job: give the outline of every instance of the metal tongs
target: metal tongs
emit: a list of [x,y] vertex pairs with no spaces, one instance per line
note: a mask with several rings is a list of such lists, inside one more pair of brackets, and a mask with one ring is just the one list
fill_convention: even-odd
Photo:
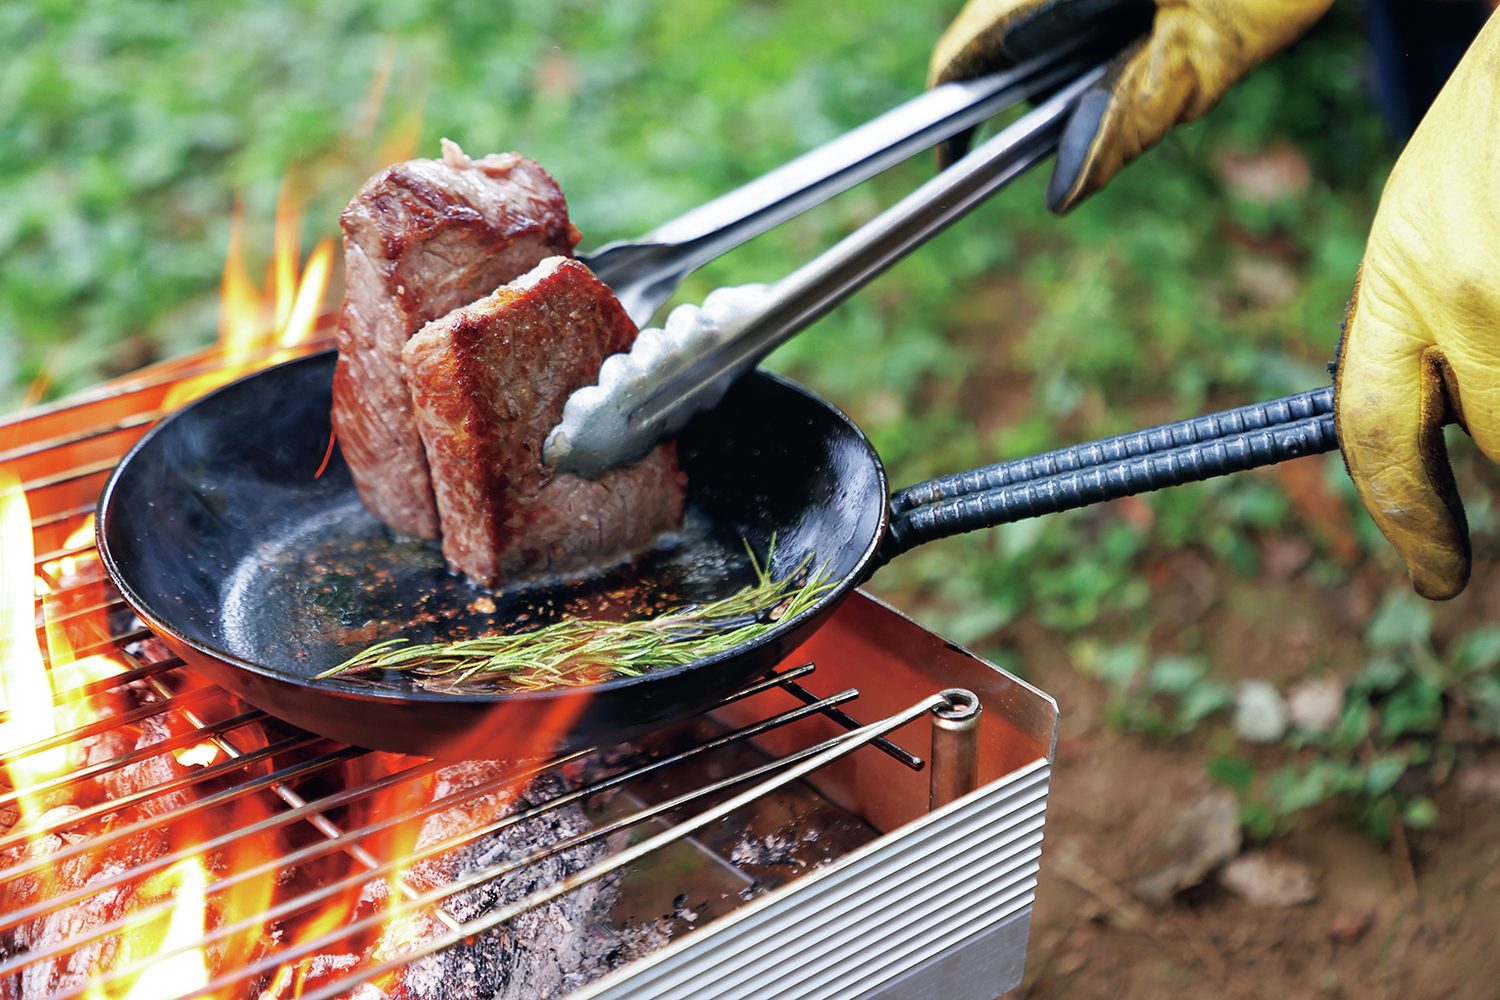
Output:
[[641,457],[658,441],[680,429],[692,415],[717,403],[729,385],[782,343],[812,324],[886,269],[1052,153],[1075,101],[1102,78],[1105,68],[1074,50],[1037,58],[997,75],[936,88],[766,175],[653,231],[637,243],[610,245],[583,259],[614,290],[638,324],[646,322],[687,274],[713,258],[903,160],[1006,109],[1051,92],[1036,107],[968,155],[832,247],[775,284],[720,288],[698,305],[673,309],[663,327],[642,330],[631,351],[605,359],[597,384],[574,391],[546,442],[543,459],[558,470],[593,476]]

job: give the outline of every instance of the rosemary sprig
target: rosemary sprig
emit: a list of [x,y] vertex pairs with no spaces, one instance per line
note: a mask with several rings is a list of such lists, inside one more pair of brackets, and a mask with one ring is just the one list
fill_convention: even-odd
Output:
[[487,636],[444,643],[416,644],[402,637],[375,644],[318,676],[353,675],[375,671],[404,671],[435,682],[444,690],[534,689],[592,683],[613,676],[638,676],[652,669],[687,664],[754,640],[785,619],[802,613],[834,586],[826,565],[811,573],[811,553],[781,579],[773,579],[770,570],[775,543],[774,537],[763,563],[746,542],[756,582],[725,598],[684,607],[646,620],[619,622],[579,619],[562,620],[528,632]]

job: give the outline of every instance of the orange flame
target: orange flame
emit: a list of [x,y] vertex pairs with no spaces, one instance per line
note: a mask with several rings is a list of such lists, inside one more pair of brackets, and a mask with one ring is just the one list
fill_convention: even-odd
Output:
[[[388,891],[373,897],[359,884],[273,930],[262,922],[281,888],[273,862],[286,851],[271,829],[232,840],[207,857],[198,846],[228,830],[249,830],[275,807],[257,795],[247,795],[221,811],[183,820],[171,828],[172,849],[188,856],[135,885],[137,906],[160,912],[129,919],[100,974],[118,970],[120,982],[95,985],[85,994],[93,1000],[148,997],[201,990],[216,975],[251,964],[281,932],[303,943],[336,932],[383,895],[387,908],[381,928],[347,943],[356,954],[395,954],[432,928],[402,902],[431,872],[407,864],[368,878]],[[0,760],[20,798],[21,823],[35,825],[66,789],[34,794],[25,791],[77,768],[82,749],[63,746],[18,757],[14,751],[114,714],[133,701],[127,694],[83,693],[82,689],[133,666],[130,657],[114,651],[97,554],[91,549],[92,515],[68,535],[59,555],[38,566],[26,498],[17,477],[0,467]],[[164,405],[171,409],[260,367],[283,360],[316,335],[333,267],[333,242],[323,238],[303,262],[298,224],[303,202],[289,183],[278,202],[273,255],[263,285],[252,282],[246,262],[243,212],[235,210],[222,281],[217,371],[184,380],[170,390]],[[361,871],[371,856],[382,862],[411,858],[432,833],[414,813],[437,793],[434,775],[424,774],[348,807],[346,829],[386,816],[407,817],[360,842],[361,856],[331,855],[329,876]],[[583,707],[582,699],[570,699],[545,714],[514,705],[460,738],[459,756],[523,759],[550,749]],[[440,825],[448,836],[495,821],[522,790],[524,781],[510,778],[483,798],[450,806],[458,820]],[[205,767],[266,744],[238,729],[221,744],[208,738],[171,752],[178,765]],[[381,163],[410,156],[421,116],[406,115],[387,133],[376,156]],[[277,969],[267,995],[301,995],[317,973],[315,964],[299,959]],[[352,762],[351,782],[371,781],[413,766],[413,758],[372,754]],[[224,872],[246,872],[258,866],[268,868],[268,876],[215,885]],[[231,924],[239,928],[209,948],[198,942]],[[45,645],[38,641],[37,599]],[[53,550],[56,539],[48,533],[44,549]]]
[[265,290],[258,289],[249,276],[244,257],[243,211],[235,208],[222,282],[218,350],[221,368],[177,382],[165,397],[164,406],[170,410],[255,370],[292,357],[291,349],[314,339],[332,271],[334,245],[330,237],[320,240],[299,272],[300,216],[304,201],[287,183],[278,202],[273,254]]
[[[112,714],[106,694],[85,694],[87,685],[127,669],[121,658],[103,653],[78,658],[74,641],[81,630],[90,642],[108,639],[107,613],[96,595],[84,594],[85,612],[64,615],[57,594],[98,555],[80,553],[49,561],[36,569],[29,503],[13,470],[0,467],[0,699],[5,715],[0,727],[0,753],[6,754],[5,768],[10,786],[16,790],[21,829],[38,829],[33,845],[39,850],[47,811],[71,794],[67,787],[40,788],[46,783],[63,777],[77,764],[72,746],[66,744],[28,753],[24,749]],[[165,918],[129,926],[122,935],[113,967],[201,938],[204,929],[206,869],[199,858],[190,858],[144,881],[137,895],[143,905],[172,897],[174,905]],[[145,998],[190,990],[209,981],[202,949],[195,949],[150,967],[123,996]],[[82,548],[92,532],[92,517],[69,534],[66,549]],[[41,596],[46,655],[36,638],[35,596]],[[44,895],[52,893],[55,874],[44,868],[38,872]],[[113,995],[98,987],[85,994],[95,1000]]]
[[[0,753],[7,754],[55,735],[52,691],[46,665],[35,636],[33,563],[34,557],[30,510],[18,479],[10,469],[0,469],[0,669],[0,707],[6,713],[0,727]],[[27,790],[37,783],[61,773],[67,766],[66,748],[57,747],[50,750],[7,759],[6,768],[14,788],[20,790],[23,820],[34,821],[47,806],[32,799]]]
[[[209,876],[200,859],[195,857],[185,859],[146,879],[136,894],[143,907],[170,898],[175,904],[170,910],[153,918],[138,919],[122,930],[119,948],[113,965],[118,968],[132,966],[159,952],[175,950],[200,939],[204,932],[206,908],[205,891]],[[156,962],[150,962],[126,989],[113,992],[95,984],[84,992],[86,1000],[148,1000],[187,993],[206,984],[210,978],[202,948],[190,948]]]

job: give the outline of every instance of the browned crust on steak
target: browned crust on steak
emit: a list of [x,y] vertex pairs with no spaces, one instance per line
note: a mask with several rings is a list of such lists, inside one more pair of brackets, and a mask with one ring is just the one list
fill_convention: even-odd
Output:
[[578,240],[558,185],[538,164],[512,152],[472,160],[445,139],[442,160],[414,160],[388,168],[367,182],[341,215],[346,263],[346,289],[338,336],[340,356],[334,382],[332,422],[364,505],[396,532],[432,539],[438,537],[439,523],[425,453],[415,425],[401,367],[401,352],[408,338],[429,321],[477,299],[551,256],[571,253]]
[[489,586],[513,575],[568,572],[648,546],[657,535],[680,525],[685,484],[673,444],[662,445],[636,465],[612,471],[596,480],[555,473],[541,462],[542,445],[572,391],[595,380],[604,358],[630,348],[638,331],[611,292],[580,262],[555,258],[482,300],[431,323],[409,341],[403,353],[419,429],[428,456],[442,528],[443,551],[452,567]]

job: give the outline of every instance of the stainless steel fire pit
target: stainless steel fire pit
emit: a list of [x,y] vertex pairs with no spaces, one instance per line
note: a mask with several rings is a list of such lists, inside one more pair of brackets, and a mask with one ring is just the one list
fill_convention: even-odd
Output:
[[771,678],[731,697],[709,714],[622,747],[603,747],[527,767],[463,766],[378,754],[316,738],[241,705],[175,661],[108,588],[83,526],[115,459],[160,415],[171,385],[216,366],[209,355],[151,370],[90,395],[0,422],[0,467],[22,481],[30,512],[37,651],[53,682],[50,728],[16,707],[2,718],[0,810],[0,997],[103,994],[256,996],[567,995],[582,997],[995,997],[1020,983],[1039,859],[1057,715],[1050,698],[860,594]]

